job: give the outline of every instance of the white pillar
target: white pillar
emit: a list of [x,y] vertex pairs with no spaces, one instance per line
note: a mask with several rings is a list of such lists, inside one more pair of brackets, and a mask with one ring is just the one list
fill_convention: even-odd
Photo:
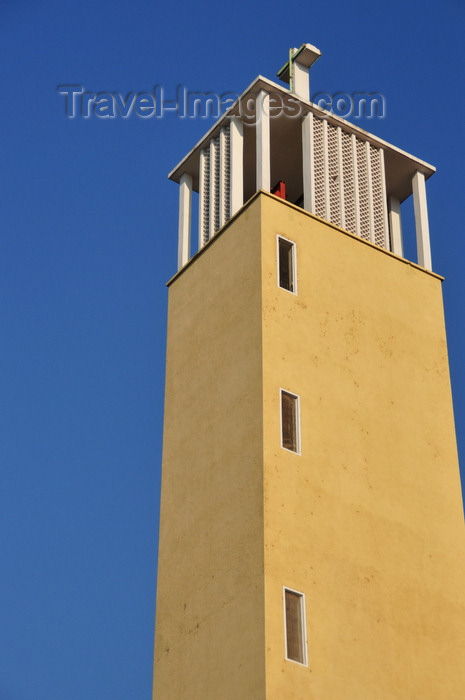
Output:
[[256,101],[256,122],[255,126],[256,130],[256,191],[262,189],[270,192],[270,127],[269,96],[266,92],[261,90]]
[[425,182],[425,178],[423,173],[417,171],[412,179],[416,232],[418,264],[427,269],[432,270],[428,217]]
[[230,214],[231,218],[243,205],[243,123],[240,117],[231,117],[230,122]]
[[309,112],[302,121],[302,154],[303,176],[303,208],[311,213],[315,213],[314,190],[314,159],[313,136],[313,113]]
[[403,257],[403,244],[402,235],[401,214],[400,203],[399,199],[391,196],[389,199],[389,225],[391,237],[391,252]]
[[192,176],[187,173],[183,173],[180,178],[179,201],[178,236],[178,270],[186,264],[190,257],[191,225],[192,197]]
[[298,62],[293,62],[293,75],[294,79],[293,92],[300,98],[304,100],[308,101],[310,100],[309,91],[310,93],[309,80],[309,68],[302,65]]

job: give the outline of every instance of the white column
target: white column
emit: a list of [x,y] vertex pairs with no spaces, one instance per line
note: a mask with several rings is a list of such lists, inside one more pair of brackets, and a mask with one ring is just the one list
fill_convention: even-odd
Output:
[[389,199],[389,223],[391,242],[391,252],[403,257],[403,244],[402,235],[401,214],[400,203],[399,199],[391,196]]
[[294,81],[293,92],[300,98],[304,100],[309,101],[310,97],[309,96],[309,68],[306,67],[297,62],[293,62],[293,73]]
[[429,229],[425,182],[425,178],[423,173],[417,171],[412,179],[416,232],[417,250],[418,264],[427,269],[432,271],[432,265],[430,245]]
[[187,173],[183,173],[180,178],[179,201],[178,236],[178,270],[188,262],[190,255],[191,227],[192,193],[192,176]]
[[260,91],[256,103],[256,191],[262,189],[270,192],[270,127],[269,104],[269,95],[264,91]]
[[240,117],[231,117],[230,122],[230,189],[230,212],[231,218],[243,205],[243,123]]
[[314,158],[313,135],[313,114],[311,112],[304,117],[302,124],[302,154],[303,176],[303,208],[311,213],[315,213],[314,190]]

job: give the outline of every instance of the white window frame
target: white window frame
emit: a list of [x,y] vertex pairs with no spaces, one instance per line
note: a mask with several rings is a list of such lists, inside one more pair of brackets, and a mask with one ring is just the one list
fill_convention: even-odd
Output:
[[[280,420],[280,440],[281,448],[292,454],[301,455],[301,439],[300,416],[300,396],[284,388],[280,387],[279,396]],[[296,450],[291,450],[283,445],[283,426],[282,403],[282,396],[283,392],[291,396],[296,399]]]
[[[288,292],[294,295],[297,295],[297,256],[296,251],[297,247],[295,242],[291,240],[280,234],[277,234],[276,238],[277,260],[277,284],[278,288]],[[287,242],[287,243],[291,244],[292,264],[292,290],[287,289],[280,285],[280,256],[279,243],[280,239]]]
[[[283,605],[284,627],[284,641],[285,659],[300,666],[308,667],[308,650],[307,637],[306,614],[306,605],[305,594],[288,586],[283,586]],[[286,591],[299,596],[300,600],[302,631],[302,638],[303,662],[298,661],[289,657],[287,646],[287,627],[286,604]]]

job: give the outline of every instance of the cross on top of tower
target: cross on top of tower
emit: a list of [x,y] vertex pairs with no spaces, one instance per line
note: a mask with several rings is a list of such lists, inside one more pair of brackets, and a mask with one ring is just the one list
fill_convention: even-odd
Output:
[[321,52],[314,46],[307,43],[301,45],[300,48],[291,48],[289,51],[289,56],[288,60],[277,73],[278,78],[289,85],[289,91],[306,100],[310,100],[310,91],[309,70],[316,60],[321,56]]

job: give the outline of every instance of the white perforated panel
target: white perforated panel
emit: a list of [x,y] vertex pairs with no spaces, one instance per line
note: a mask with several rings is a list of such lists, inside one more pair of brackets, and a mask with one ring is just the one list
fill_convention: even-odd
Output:
[[372,202],[374,221],[374,243],[384,248],[385,244],[385,233],[384,229],[385,213],[386,204],[384,200],[384,195],[382,183],[381,162],[380,150],[370,145],[370,153],[372,184]]
[[220,222],[220,226],[228,221],[230,217],[230,129],[225,127],[222,131],[223,135],[222,142],[222,153],[221,155],[223,163],[223,179],[221,197],[222,195],[223,213],[224,221]]
[[203,156],[203,168],[201,173],[200,196],[202,200],[201,217],[199,224],[201,226],[202,236],[202,241],[203,245],[208,242],[209,238],[210,203],[210,155],[209,148],[207,148],[202,152]]
[[341,225],[341,214],[340,199],[339,178],[338,155],[338,149],[337,128],[328,123],[327,127],[328,149],[328,172],[329,182],[330,204],[330,218],[331,222],[337,225]]
[[229,128],[223,128],[220,135],[212,139],[208,145],[202,152],[200,174],[200,219],[199,223],[201,234],[201,245],[205,245],[210,239],[230,218],[230,135]]
[[321,218],[325,218],[326,207],[325,206],[325,188],[324,163],[323,121],[315,116],[313,123],[313,144],[314,150],[313,154],[314,162],[314,188],[315,210],[315,214]]
[[378,148],[342,129],[334,126],[327,121],[314,116],[313,121],[313,187],[315,202],[315,214],[357,235],[382,247],[389,246],[386,230],[387,215],[382,154]]
[[356,143],[358,183],[360,210],[360,236],[366,240],[370,240],[370,208],[368,184],[368,166],[365,142],[357,138]]
[[219,163],[220,159],[219,142],[219,137],[217,137],[212,139],[211,144],[211,164],[210,162],[211,174],[210,181],[212,190],[211,193],[212,219],[211,234],[212,235],[218,231],[220,227],[220,209],[219,205],[220,199],[220,172]]
[[345,229],[356,234],[356,208],[355,189],[354,166],[352,152],[352,143],[350,134],[342,131],[342,164],[344,188]]

